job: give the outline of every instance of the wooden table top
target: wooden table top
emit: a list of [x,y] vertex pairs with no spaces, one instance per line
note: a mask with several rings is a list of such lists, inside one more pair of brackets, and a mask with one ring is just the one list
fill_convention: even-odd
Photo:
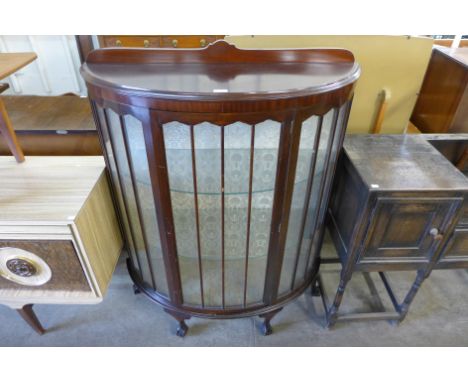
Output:
[[0,53],[0,80],[1,80],[27,65],[36,59],[37,55],[33,52],[25,52],[21,53]]

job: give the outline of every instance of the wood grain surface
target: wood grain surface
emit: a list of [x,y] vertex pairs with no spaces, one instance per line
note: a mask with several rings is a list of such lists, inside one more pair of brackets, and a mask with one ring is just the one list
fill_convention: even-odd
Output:
[[87,255],[87,259],[93,271],[101,295],[105,294],[109,283],[115,268],[123,246],[123,242],[114,210],[106,174],[102,173],[98,182],[83,208],[78,215],[75,223],[77,231],[84,246]]
[[0,53],[0,80],[12,74],[33,61],[37,58],[36,54],[32,52],[25,52],[21,53]]
[[71,96],[56,96],[52,97],[34,96],[3,96],[2,98],[7,109],[12,123],[16,130],[79,130],[95,130],[95,126],[92,115],[88,99],[70,95]]
[[104,171],[104,162],[102,157],[28,157],[24,163],[18,165],[12,157],[0,157],[0,177],[2,184],[0,188],[0,225],[15,221],[28,222],[62,222],[66,224],[73,221],[82,207],[99,178]]

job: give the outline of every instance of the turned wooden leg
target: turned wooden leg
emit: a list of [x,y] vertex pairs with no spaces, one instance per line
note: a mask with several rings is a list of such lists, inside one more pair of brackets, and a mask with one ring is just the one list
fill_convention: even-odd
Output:
[[41,335],[45,333],[46,332],[45,330],[38,319],[33,310],[33,306],[31,303],[30,305],[26,305],[24,306],[20,309],[16,309],[19,314],[37,333]]
[[265,336],[272,334],[273,332],[270,322],[273,317],[283,309],[282,307],[280,308],[270,312],[259,315],[259,317],[264,318],[264,322],[262,324],[260,328],[261,333]]
[[423,271],[418,271],[418,272],[417,276],[408,293],[405,297],[403,302],[399,305],[400,315],[399,322],[402,322],[408,313],[409,307],[417,293],[421,285],[425,278],[425,275]]
[[347,283],[349,280],[342,277],[339,284],[334,300],[332,304],[326,313],[326,328],[332,328],[335,324],[337,320],[339,307],[340,307]]
[[0,97],[0,131],[1,135],[5,138],[8,146],[10,150],[18,162],[22,162],[25,160],[23,152],[17,140],[16,134],[12,126],[2,99]]
[[164,309],[165,312],[169,314],[178,321],[178,326],[176,330],[176,335],[180,337],[184,337],[189,329],[185,322],[185,320],[187,320],[191,318],[191,316],[189,315],[173,311],[169,309]]

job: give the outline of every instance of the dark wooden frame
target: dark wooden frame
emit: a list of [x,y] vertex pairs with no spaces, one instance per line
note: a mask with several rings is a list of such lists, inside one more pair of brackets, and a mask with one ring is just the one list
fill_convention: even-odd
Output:
[[[335,141],[341,147],[355,83],[359,75],[359,68],[350,52],[338,49],[258,50],[241,50],[221,41],[202,49],[110,49],[91,51],[81,71],[86,82],[94,110],[101,109],[110,109],[119,115],[122,129],[123,115],[131,115],[142,122],[153,194],[169,291],[169,296],[164,296],[143,280],[130,257],[127,262],[129,271],[137,292],[141,292],[160,305],[179,322],[178,335],[184,336],[188,328],[184,321],[192,316],[211,318],[231,318],[259,315],[264,319],[262,333],[271,334],[270,320],[287,303],[301,294],[311,283],[316,276],[319,264],[317,260],[323,234],[320,230],[324,216],[317,216],[315,228],[320,233],[314,236],[313,250],[310,259],[312,266],[303,283],[284,295],[278,297],[278,290],[288,223],[302,122],[313,115],[322,116],[333,108],[337,110],[330,132],[331,136],[326,153],[327,170],[321,181],[321,203],[327,203],[336,162],[337,149],[334,158],[332,152]],[[263,302],[247,306],[229,307],[222,306],[218,308],[192,305],[184,304],[178,260],[162,126],[166,122],[176,121],[190,126],[207,121],[222,127],[235,122],[245,122],[253,126],[266,120],[273,120],[281,123],[281,130],[265,284]],[[229,66],[232,79],[242,70],[267,72],[277,70],[268,66],[284,62],[297,65],[298,71],[308,63],[333,63],[350,66],[348,75],[335,83],[292,90],[288,92],[238,93],[194,93],[133,89],[94,74],[93,67],[117,63],[142,65],[181,62],[200,66],[229,63],[242,63],[240,69],[234,65]],[[349,103],[340,124],[337,123],[338,108]],[[107,121],[96,118],[98,131],[107,130]],[[101,143],[105,156],[109,157],[103,141],[101,136]]]

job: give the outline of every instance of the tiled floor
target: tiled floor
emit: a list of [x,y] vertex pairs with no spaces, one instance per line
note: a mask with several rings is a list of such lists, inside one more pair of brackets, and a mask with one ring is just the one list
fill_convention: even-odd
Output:
[[[453,271],[435,271],[422,286],[405,321],[398,326],[382,321],[341,323],[331,330],[323,328],[323,310],[320,299],[306,294],[287,306],[272,321],[275,334],[265,337],[258,332],[259,318],[251,318],[232,320],[211,320],[192,318],[187,322],[190,328],[186,338],[180,338],[174,335],[176,324],[159,306],[153,304],[142,295],[134,295],[123,258],[113,278],[109,292],[103,303],[92,306],[62,306],[44,305],[34,307],[48,333],[42,336],[36,334],[9,308],[0,305],[0,346],[468,346],[468,272],[463,270]],[[346,311],[367,309],[374,303],[363,275],[355,274],[346,293],[342,309]],[[408,273],[392,273],[390,277],[400,297],[415,275]],[[336,284],[336,273],[328,270],[331,266],[321,268],[330,297]],[[378,291],[383,293],[383,287],[376,277],[372,276]],[[388,299],[382,297],[383,304],[388,306]],[[330,250],[330,246],[325,246],[324,251]]]

